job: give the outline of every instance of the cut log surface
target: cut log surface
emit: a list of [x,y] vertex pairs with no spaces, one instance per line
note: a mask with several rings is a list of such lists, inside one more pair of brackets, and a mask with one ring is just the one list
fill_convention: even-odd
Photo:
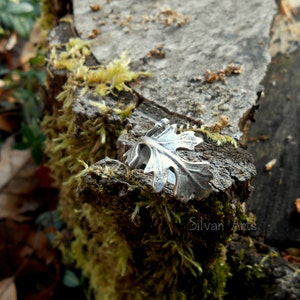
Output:
[[[151,72],[153,76],[133,86],[136,91],[152,103],[162,108],[166,114],[173,114],[181,116],[183,120],[206,124],[211,123],[221,114],[227,114],[231,120],[231,126],[224,131],[237,139],[241,136],[239,125],[241,119],[245,114],[256,102],[260,82],[264,76],[269,60],[268,47],[270,26],[277,6],[273,0],[263,1],[239,1],[225,0],[217,2],[211,0],[207,1],[190,0],[186,2],[178,1],[120,1],[115,0],[103,5],[99,11],[93,12],[87,3],[83,1],[74,1],[74,15],[76,28],[81,37],[88,40],[95,28],[101,32],[91,43],[93,54],[99,62],[104,64],[119,56],[122,52],[126,51],[134,69]],[[226,84],[219,82],[211,84],[203,84],[206,71],[220,71],[225,69],[227,65],[233,63],[242,66],[242,74],[226,78]]]

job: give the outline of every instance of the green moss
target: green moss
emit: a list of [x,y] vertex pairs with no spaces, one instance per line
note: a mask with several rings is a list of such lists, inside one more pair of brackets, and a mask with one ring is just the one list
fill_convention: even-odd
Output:
[[262,246],[261,242],[254,243],[250,237],[243,236],[239,236],[239,238],[233,241],[229,248],[230,249],[227,261],[230,266],[232,275],[228,282],[227,290],[229,295],[234,295],[234,297],[242,300],[245,299],[270,299],[274,297],[274,289],[277,289],[277,284],[275,279],[274,281],[274,270],[280,269],[285,263],[278,253],[272,250],[266,245]]
[[[78,177],[75,185],[78,191],[79,201],[88,201],[82,207],[81,213],[85,224],[84,233],[91,232],[85,257],[95,258],[95,252],[90,250],[97,248],[102,257],[92,263],[98,266],[97,271],[89,267],[93,264],[81,262],[87,277],[94,279],[90,283],[97,299],[146,299],[221,299],[225,294],[226,283],[231,274],[227,264],[224,245],[230,239],[232,232],[232,223],[237,222],[242,214],[241,209],[234,209],[225,199],[225,195],[219,199],[212,197],[204,201],[190,201],[188,205],[179,201],[172,196],[158,194],[153,192],[151,188],[135,180],[134,171],[129,171],[122,163],[113,164],[107,163],[102,166],[96,165],[86,167]],[[193,230],[192,217],[207,223],[221,223],[225,226],[220,230]],[[77,261],[81,261],[82,251],[72,254]],[[110,270],[102,277],[104,270]],[[78,235],[81,241],[87,240]]]
[[198,131],[206,136],[215,143],[219,146],[226,144],[232,144],[236,149],[237,147],[237,143],[235,139],[227,135],[222,134],[218,133],[213,133],[208,130],[202,129],[201,129]]
[[[142,72],[137,72],[131,71],[129,66],[130,60],[126,57],[126,53],[122,53],[119,59],[114,60],[105,66],[100,65],[98,66],[86,66],[86,58],[90,56],[91,54],[89,47],[90,42],[83,41],[79,38],[71,38],[68,43],[59,45],[51,46],[51,48],[48,63],[49,68],[53,68],[55,70],[66,70],[69,72],[68,77],[68,82],[76,85],[82,88],[81,96],[90,89],[92,89],[95,96],[100,95],[104,96],[113,93],[116,91],[131,90],[126,83],[134,80],[141,76],[150,76],[150,73]],[[64,51],[60,51],[63,47]]]
[[[48,162],[55,185],[60,189],[60,197],[59,210],[62,218],[73,235],[73,241],[65,243],[63,233],[57,233],[57,244],[61,251],[66,264],[71,264],[82,270],[83,275],[88,278],[91,290],[97,299],[117,299],[119,282],[116,278],[131,277],[132,271],[130,262],[132,258],[132,251],[126,239],[119,231],[119,225],[111,209],[95,210],[94,206],[87,204],[82,205],[77,196],[77,189],[83,177],[91,171],[88,166],[108,155],[112,157],[116,157],[116,140],[124,129],[123,120],[129,116],[135,107],[134,96],[129,102],[115,101],[108,94],[117,93],[123,90],[130,92],[132,90],[125,84],[143,74],[129,70],[129,60],[123,55],[118,59],[105,66],[89,67],[85,66],[86,58],[91,54],[87,44],[79,39],[71,39],[68,43],[50,48],[50,54],[48,59],[49,81],[54,77],[56,70],[63,70],[68,77],[53,105],[53,112],[46,114],[42,123],[43,130],[47,137],[45,151],[49,158]],[[97,107],[99,111],[95,116],[76,120],[74,109],[74,103],[78,96],[91,95],[100,94],[105,96],[98,101],[91,97],[89,104]],[[130,292],[131,288],[130,280],[125,288]],[[137,293],[143,299],[143,291]]]
[[180,126],[178,130],[180,132],[189,130],[200,133],[208,138],[212,141],[218,146],[220,146],[226,144],[231,144],[236,148],[238,147],[237,143],[235,139],[227,135],[221,134],[222,133],[213,132],[208,129],[204,129],[204,127],[191,126],[187,126],[186,129],[184,126]]
[[41,16],[39,20],[41,30],[42,40],[45,41],[46,41],[49,31],[56,25],[55,16],[56,14],[55,9],[55,5],[49,1],[45,0],[42,0],[40,5],[41,11]]
[[[68,223],[74,227],[74,240],[70,245],[68,255],[76,265],[90,281],[90,286],[96,299],[200,299],[221,299],[225,294],[226,283],[230,273],[226,260],[224,244],[230,239],[232,232],[231,224],[240,218],[241,211],[233,209],[224,199],[211,198],[207,201],[196,202],[187,205],[170,196],[165,196],[155,193],[148,187],[135,180],[130,171],[126,169],[122,177],[118,172],[124,165],[87,166],[84,162],[84,169],[76,176],[72,176],[66,184],[66,191],[72,191],[76,189],[78,198],[72,199],[72,203],[63,200],[61,211]],[[220,231],[208,230],[192,230],[191,217],[207,223],[221,223],[225,225]],[[70,195],[62,194],[70,199]],[[70,207],[74,208],[70,214]]]
[[89,100],[89,103],[97,107],[102,114],[103,118],[91,118],[82,122],[80,129],[76,128],[72,106],[76,97],[77,89],[81,90],[80,97],[92,89],[92,93],[106,95],[115,91],[130,90],[126,82],[133,80],[144,73],[130,71],[129,66],[129,61],[124,54],[118,59],[112,62],[108,66],[88,67],[84,65],[86,57],[90,55],[90,51],[87,43],[78,38],[71,38],[68,43],[61,45],[51,47],[48,63],[52,70],[62,69],[67,71],[67,80],[57,98],[62,107],[62,112],[52,116],[45,116],[42,126],[48,138],[46,145],[46,152],[50,159],[49,164],[53,171],[53,176],[58,186],[70,176],[76,173],[80,168],[79,160],[85,161],[90,164],[107,155],[113,158],[116,154],[116,140],[123,129],[122,124],[108,125],[107,118],[114,114],[122,120],[130,115],[136,105],[132,102],[127,105],[121,102],[114,103],[115,107],[109,107],[104,99],[102,102]]

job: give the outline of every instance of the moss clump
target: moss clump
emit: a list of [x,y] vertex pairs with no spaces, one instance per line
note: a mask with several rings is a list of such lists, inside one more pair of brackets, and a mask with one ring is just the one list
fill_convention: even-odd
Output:
[[53,6],[50,1],[42,0],[40,6],[41,4],[41,17],[39,21],[40,23],[42,32],[43,40],[46,40],[46,38],[50,30],[56,25],[55,23]]
[[[281,260],[278,253],[265,246],[255,243],[249,238],[241,236],[240,238],[235,240],[229,246],[228,262],[231,268],[232,276],[229,280],[227,288],[229,295],[233,295],[239,299],[274,299],[274,292],[277,288],[278,283],[276,279],[278,270],[283,270],[284,265]],[[259,253],[263,250],[264,253]],[[284,271],[280,277],[285,273]]]
[[[172,195],[154,193],[150,187],[151,183],[151,178],[146,177],[138,170],[129,171],[124,164],[107,158],[85,169],[74,181],[72,188],[77,187],[78,196],[77,201],[83,204],[78,212],[81,222],[79,235],[70,247],[71,256],[87,277],[91,279],[90,283],[96,299],[221,299],[225,294],[226,281],[230,275],[230,271],[226,261],[226,253],[224,245],[228,242],[234,229],[232,225],[240,220],[243,214],[240,208],[235,208],[228,202],[226,194],[217,198],[212,196],[205,201],[190,201],[186,203],[181,202]],[[201,222],[202,224],[222,224],[220,229],[194,227]],[[98,268],[91,268],[92,264]]]
[[[137,101],[126,83],[143,74],[129,70],[129,60],[123,55],[118,59],[105,66],[89,67],[85,65],[89,58],[90,52],[88,44],[76,38],[70,39],[68,43],[51,47],[48,59],[48,86],[58,88],[59,92],[49,111],[45,111],[45,116],[42,122],[42,128],[47,137],[45,151],[49,159],[48,162],[55,185],[60,189],[60,200],[59,211],[68,228],[72,231],[74,240],[69,246],[62,241],[62,234],[58,233],[57,240],[65,262],[74,264],[82,270],[83,274],[88,277],[94,293],[99,295],[98,281],[106,283],[100,287],[109,294],[116,289],[111,284],[115,282],[115,275],[128,273],[127,264],[131,253],[128,248],[126,241],[115,234],[116,227],[106,228],[103,224],[111,223],[110,211],[97,212],[95,220],[92,208],[88,204],[84,205],[77,200],[76,187],[80,178],[87,170],[82,171],[82,161],[91,164],[108,155],[112,157],[116,157],[116,140],[124,129],[124,119],[131,114],[136,105]],[[112,256],[116,259],[116,271],[112,273],[108,272],[112,269],[109,260],[105,265],[105,259]],[[55,86],[58,79],[67,78],[62,87]],[[95,109],[90,109],[93,103],[99,106]],[[90,255],[85,257],[86,251],[89,251]],[[46,103],[54,99],[45,99]],[[100,259],[103,265],[97,265]],[[127,252],[128,257],[123,259]],[[99,230],[99,234],[93,234]]]
[[[115,157],[116,153],[116,141],[124,127],[124,119],[130,115],[136,105],[137,101],[126,83],[145,73],[134,72],[129,69],[129,61],[123,53],[120,59],[116,59],[107,66],[89,67],[85,65],[91,53],[87,43],[78,38],[70,38],[68,43],[50,47],[50,54],[48,60],[49,80],[52,81],[53,73],[62,69],[67,79],[53,104],[54,110],[50,113],[45,115],[42,126],[47,136],[46,150],[55,183],[58,187],[64,182],[79,171],[81,167],[77,161],[81,160],[91,164],[106,156]],[[116,101],[111,97],[112,93],[122,92],[122,90],[129,91],[122,101]],[[98,108],[90,116],[88,111],[82,111],[88,106],[94,106]]]
[[[56,99],[58,103],[52,103],[55,108],[51,115],[46,113],[42,125],[47,136],[46,151],[56,184],[59,185],[80,170],[79,159],[90,164],[108,155],[113,158],[116,154],[116,140],[123,129],[122,120],[129,116],[135,107],[136,103],[134,96],[129,97],[129,101],[115,101],[110,97],[95,98],[94,95],[107,95],[124,90],[131,91],[126,83],[146,73],[134,72],[129,69],[129,61],[123,53],[120,59],[116,59],[107,66],[89,67],[85,65],[87,59],[91,54],[88,43],[78,38],[70,38],[68,43],[50,47],[50,54],[48,60],[48,67],[51,76],[58,70],[64,70],[67,79]],[[75,102],[85,97],[86,101],[83,105],[97,105],[100,114],[91,116],[77,113],[74,108]],[[77,120],[82,117],[86,119]]]
[[206,130],[204,126],[201,126],[200,128],[195,125],[196,126],[188,126],[185,128],[182,126],[178,128],[179,132],[190,130],[196,132],[200,133],[212,141],[218,146],[220,146],[226,144],[231,144],[236,148],[238,147],[237,144],[236,140],[230,136],[222,134],[218,132],[212,132],[211,130],[207,129]]
[[219,247],[219,255],[211,264],[208,268],[206,276],[203,281],[203,285],[202,290],[204,299],[223,299],[226,294],[227,294],[226,290],[226,286],[228,279],[232,276],[230,268],[226,261],[226,249],[224,245],[220,244]]
[[215,143],[216,143],[217,146],[219,146],[230,143],[231,144],[236,148],[237,148],[237,143],[235,139],[227,135],[222,134],[218,133],[214,133],[209,131],[210,130],[203,129],[199,129],[201,130],[197,131],[203,134]]
[[[55,70],[66,70],[69,72],[68,77],[68,83],[72,82],[83,89],[81,91],[81,96],[90,89],[92,89],[95,96],[99,95],[104,96],[115,92],[113,91],[131,90],[126,83],[134,80],[141,76],[150,76],[150,73],[142,72],[135,72],[130,70],[129,66],[130,60],[126,57],[126,53],[121,54],[120,58],[111,62],[106,66],[86,66],[86,57],[90,56],[91,52],[89,48],[90,42],[83,41],[79,38],[70,38],[69,42],[58,46],[51,46],[51,49],[48,61],[49,67]],[[62,47],[65,51],[59,51]]]

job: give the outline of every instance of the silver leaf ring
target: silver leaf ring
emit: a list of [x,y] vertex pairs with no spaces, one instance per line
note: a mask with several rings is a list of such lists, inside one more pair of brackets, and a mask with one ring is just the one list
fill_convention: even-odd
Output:
[[195,151],[195,146],[203,142],[202,137],[196,137],[194,131],[186,131],[177,135],[177,124],[169,125],[169,120],[165,118],[158,122],[143,136],[138,139],[137,143],[130,148],[124,155],[126,164],[132,169],[137,169],[145,166],[144,173],[153,173],[153,180],[152,184],[153,188],[156,192],[160,192],[168,182],[174,185],[173,191],[175,196],[181,198],[186,202],[196,196],[201,199],[207,197],[211,190],[209,182],[212,178],[212,174],[209,169],[210,165],[208,161],[194,162],[190,162],[179,157],[176,152],[177,149],[185,149]]

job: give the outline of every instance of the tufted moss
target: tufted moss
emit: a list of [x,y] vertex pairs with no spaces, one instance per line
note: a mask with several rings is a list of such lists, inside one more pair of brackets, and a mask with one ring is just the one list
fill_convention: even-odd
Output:
[[71,14],[72,12],[72,1],[68,0],[57,2],[50,1],[46,0],[41,0],[40,5],[41,15],[38,21],[41,37],[43,42],[41,46],[47,47],[46,42],[49,33],[58,23],[62,22],[66,22],[70,24],[73,22]]
[[205,129],[205,126],[197,127],[196,125],[192,126],[188,125],[186,129],[184,126],[180,126],[178,130],[180,132],[181,132],[189,130],[200,133],[207,138],[212,141],[218,146],[224,145],[227,144],[232,144],[236,149],[238,146],[236,140],[232,137],[218,132],[214,132],[208,129]]
[[226,286],[227,280],[233,275],[229,272],[232,271],[226,261],[226,249],[224,245],[220,243],[219,248],[219,255],[211,264],[208,268],[206,277],[203,281],[203,285],[202,290],[204,299],[223,299],[226,294]]
[[81,96],[92,88],[94,96],[101,95],[103,96],[114,93],[116,91],[131,90],[126,83],[134,80],[141,76],[149,76],[152,74],[145,72],[137,72],[131,71],[129,66],[130,60],[126,57],[126,53],[122,53],[119,58],[109,63],[105,66],[100,65],[92,66],[86,65],[87,58],[91,55],[91,51],[89,47],[90,42],[84,41],[79,38],[70,38],[68,42],[64,44],[56,45],[51,45],[48,61],[48,71],[52,74],[50,69],[59,70],[65,70],[69,72],[68,77],[68,84],[70,85],[82,87]]
[[[100,290],[103,295],[102,299],[115,299],[117,291],[114,284],[116,275],[123,276],[130,272],[128,264],[132,254],[125,239],[120,237],[116,232],[116,226],[107,226],[107,224],[113,224],[111,212],[106,210],[96,212],[88,203],[83,205],[77,200],[76,188],[82,177],[90,169],[86,168],[82,172],[82,164],[92,164],[107,155],[116,157],[116,140],[124,129],[124,119],[130,115],[135,106],[134,97],[129,95],[129,100],[116,101],[109,95],[124,91],[132,92],[126,83],[142,75],[137,72],[130,71],[129,62],[124,55],[107,66],[102,66],[90,68],[84,65],[90,53],[87,43],[77,39],[70,39],[68,43],[51,47],[48,59],[49,82],[59,69],[67,79],[56,98],[51,110],[46,112],[42,123],[42,127],[47,137],[45,151],[48,157],[48,162],[55,185],[60,189],[60,197],[59,210],[62,218],[73,235],[72,243],[65,243],[63,233],[57,233],[57,244],[63,255],[64,263],[72,264],[81,269],[84,276],[88,277],[94,294],[100,296]],[[87,116],[87,112],[81,111],[88,102],[89,106],[91,101],[95,103],[101,103],[105,110],[99,109],[96,115]],[[106,95],[100,99],[93,97],[94,93]],[[81,100],[84,96],[88,100]]]
[[[245,236],[241,236],[237,239],[233,240],[229,247],[228,263],[230,263],[232,275],[228,282],[228,293],[230,294],[234,293],[235,297],[241,299],[267,299],[282,298],[286,297],[286,293],[280,295],[278,285],[280,280],[277,276],[278,273],[280,278],[284,277],[289,271],[288,270],[294,270],[292,265],[287,266],[285,260],[272,248],[264,244],[260,241],[254,241],[249,237]],[[288,288],[290,293],[291,283]]]
[[[89,100],[90,105],[98,105],[100,116],[77,121],[74,117],[74,100],[94,93],[104,95],[114,93],[114,91],[130,90],[126,83],[133,80],[142,75],[147,75],[146,73],[134,72],[129,69],[129,61],[123,53],[120,59],[116,59],[107,66],[89,67],[85,65],[86,60],[91,54],[88,43],[78,38],[70,38],[69,42],[64,44],[51,46],[48,61],[48,68],[50,76],[53,76],[52,72],[63,69],[66,72],[67,80],[63,86],[62,90],[56,98],[57,104],[52,105],[59,108],[51,115],[46,113],[42,126],[47,136],[46,152],[49,157],[49,164],[53,171],[53,176],[58,187],[59,185],[80,170],[79,160],[86,161],[90,164],[107,155],[114,157],[116,153],[115,147],[116,141],[123,129],[122,120],[129,116],[135,107],[135,103],[131,101],[128,105],[119,101],[114,102],[108,97],[93,101]],[[113,119],[115,124],[108,124],[109,119]],[[107,105],[105,101],[109,102],[110,106]]]
[[[229,240],[234,229],[232,224],[240,219],[243,214],[240,208],[234,208],[222,198],[211,197],[205,201],[190,201],[188,205],[176,199],[171,195],[154,193],[148,185],[136,180],[142,174],[137,171],[129,171],[121,162],[105,159],[85,169],[77,179],[77,189],[78,201],[83,203],[81,213],[84,218],[86,227],[84,231],[92,233],[92,238],[88,238],[88,245],[83,256],[95,259],[95,246],[101,254],[94,263],[98,268],[98,275],[97,270],[90,268],[91,264],[83,261],[81,267],[88,278],[94,278],[90,283],[97,299],[221,299],[225,294],[226,281],[230,274],[230,270],[226,262],[226,251],[224,246]],[[191,218],[196,218],[207,224],[220,224],[224,226],[219,230],[211,229],[195,229]],[[83,252],[80,247],[79,251],[73,248],[73,256],[78,263]],[[82,241],[86,241],[83,237],[77,236]]]
[[237,143],[235,139],[233,137],[226,135],[223,134],[210,132],[209,130],[204,129],[200,129],[199,132],[203,134],[219,146],[222,145],[229,143],[233,145],[236,149],[237,147]]
[[40,6],[41,4],[41,12],[40,23],[41,27],[42,35],[43,40],[46,40],[46,38],[50,30],[51,29],[52,29],[55,24],[54,15],[54,9],[52,4],[48,1],[42,0]]

